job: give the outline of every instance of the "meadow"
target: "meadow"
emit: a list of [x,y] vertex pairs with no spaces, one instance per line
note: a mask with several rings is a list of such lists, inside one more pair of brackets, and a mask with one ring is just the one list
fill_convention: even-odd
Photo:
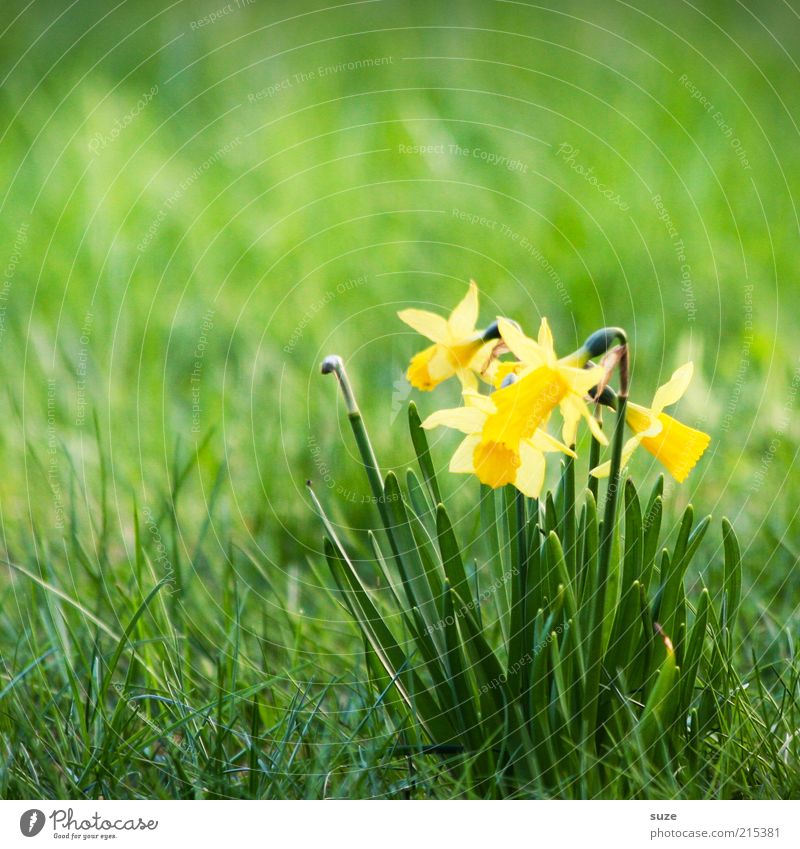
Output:
[[[798,791],[798,476],[800,357],[796,350],[800,164],[798,152],[800,13],[795,4],[677,4],[470,2],[457,5],[386,0],[286,7],[269,1],[25,4],[11,0],[0,34],[0,341],[4,426],[0,432],[0,798],[448,798],[474,795],[795,798]],[[395,315],[411,305],[447,314],[473,278],[481,287],[483,324],[509,314],[533,333],[545,314],[564,352],[605,324],[627,329],[634,385],[656,387],[687,359],[695,362],[695,379],[680,408],[683,420],[710,433],[712,444],[686,484],[665,483],[662,533],[672,547],[686,506],[714,519],[686,574],[687,599],[706,586],[715,600],[724,581],[721,518],[730,519],[742,552],[741,606],[730,655],[748,699],[747,729],[708,776],[684,783],[669,772],[635,769],[584,785],[563,774],[549,785],[487,786],[415,737],[371,667],[360,633],[336,593],[307,479],[367,581],[374,580],[367,531],[380,522],[341,400],[319,363],[330,353],[344,358],[383,471],[417,466],[408,426],[409,401],[424,415],[458,403],[458,387],[447,384],[437,400],[411,389],[403,374],[420,341]],[[456,437],[443,431],[428,435],[444,502],[464,546],[479,536],[478,482],[445,474]],[[629,469],[645,500],[661,472],[651,457],[636,456]]]

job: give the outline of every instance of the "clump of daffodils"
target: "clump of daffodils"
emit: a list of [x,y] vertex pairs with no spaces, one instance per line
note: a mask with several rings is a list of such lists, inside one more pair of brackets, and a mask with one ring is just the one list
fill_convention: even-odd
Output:
[[[547,319],[542,318],[537,339],[529,338],[515,322],[500,316],[484,330],[477,329],[479,310],[477,285],[471,282],[466,296],[447,318],[415,308],[398,312],[400,319],[434,343],[412,357],[407,373],[408,381],[419,390],[430,391],[454,375],[461,382],[463,406],[436,411],[423,422],[423,428],[450,427],[466,435],[450,461],[450,472],[476,475],[483,484],[496,488],[511,484],[528,497],[538,498],[545,479],[545,453],[561,453],[574,457],[579,424],[584,421],[598,445],[609,444],[600,424],[600,408],[605,405],[621,411],[632,435],[623,446],[620,460],[623,467],[639,445],[654,456],[678,482],[683,482],[709,445],[710,437],[665,413],[664,409],[676,403],[686,392],[694,369],[691,361],[682,366],[656,392],[649,407],[628,401],[628,350],[624,332],[617,328],[605,328],[590,335],[580,349],[559,358]],[[596,465],[590,472],[595,477],[609,476],[611,462]],[[557,410],[561,420],[560,439],[550,431],[551,419]],[[619,373],[619,388],[615,390],[609,384],[615,370]],[[488,391],[480,393],[482,382]]]
[[[545,318],[534,340],[513,320],[500,316],[481,326],[475,283],[448,318],[421,310],[403,310],[399,317],[430,341],[410,362],[408,380],[425,393],[453,377],[461,384],[461,405],[435,411],[421,422],[414,402],[408,408],[409,430],[421,477],[408,467],[404,489],[395,471],[382,473],[341,357],[326,357],[321,371],[336,375],[380,523],[380,533],[372,536],[374,581],[366,580],[309,482],[309,495],[325,529],[324,551],[340,600],[359,627],[376,693],[393,689],[407,709],[414,750],[424,741],[468,776],[478,776],[476,794],[601,797],[606,777],[626,776],[633,762],[647,775],[674,775],[679,785],[670,795],[686,794],[682,782],[693,788],[701,758],[709,754],[708,787],[716,787],[718,768],[711,763],[741,750],[733,718],[748,715],[747,694],[732,666],[732,640],[741,597],[741,557],[733,526],[722,520],[723,582],[713,596],[706,588],[690,603],[684,577],[712,519],[695,520],[694,507],[687,505],[669,546],[660,547],[664,479],[661,475],[645,501],[624,468],[638,447],[650,452],[678,482],[685,480],[709,445],[709,436],[674,418],[672,408],[688,390],[693,364],[683,364],[661,388],[629,398],[630,353],[624,329],[609,326],[593,333],[571,354],[559,349]],[[463,434],[448,467],[453,473],[476,475],[482,482],[478,534],[462,545],[438,478],[425,431],[441,426]],[[576,446],[589,442],[587,490],[576,494]],[[544,492],[548,458],[564,457],[558,489]],[[613,409],[613,426],[603,433],[603,409]],[[609,477],[600,509],[599,478]],[[589,429],[590,440],[579,439],[580,427]]]

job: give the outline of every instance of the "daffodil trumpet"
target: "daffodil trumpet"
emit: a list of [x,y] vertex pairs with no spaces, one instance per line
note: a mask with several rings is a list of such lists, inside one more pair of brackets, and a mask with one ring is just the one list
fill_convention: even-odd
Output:
[[[689,362],[675,371],[669,381],[658,389],[649,408],[629,401],[625,411],[625,421],[635,434],[622,447],[621,464],[626,466],[639,444],[662,463],[675,480],[683,483],[710,443],[710,435],[684,424],[664,412],[664,408],[675,403],[685,394],[693,373],[693,364]],[[619,406],[619,397],[612,388],[605,386],[596,398],[596,402],[617,410]],[[590,470],[593,477],[600,478],[609,476],[610,463],[604,463]]]

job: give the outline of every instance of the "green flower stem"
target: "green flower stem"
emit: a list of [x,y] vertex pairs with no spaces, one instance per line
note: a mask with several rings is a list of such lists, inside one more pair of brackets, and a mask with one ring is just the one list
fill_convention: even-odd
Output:
[[[575,458],[567,455],[565,462],[562,483],[563,506],[562,511],[562,537],[564,549],[564,554],[571,580],[576,576],[576,528],[575,505]],[[574,450],[576,445],[569,446]]]
[[508,486],[506,490],[506,505],[508,524],[508,545],[511,570],[515,575],[509,602],[508,653],[509,681],[515,693],[525,689],[523,682],[526,678],[525,665],[522,660],[529,647],[525,643],[527,616],[528,554],[527,533],[527,517],[526,496],[514,487]]
[[[600,461],[600,450],[601,446],[599,441],[592,435],[590,446],[589,465],[590,471],[598,466]],[[597,503],[599,489],[599,478],[589,474],[588,488]],[[602,418],[599,414],[597,418],[598,423],[602,429]]]
[[603,654],[603,634],[605,607],[610,562],[616,523],[616,514],[620,484],[621,458],[624,439],[625,419],[628,391],[628,365],[627,346],[623,345],[619,360],[620,390],[616,398],[616,420],[612,443],[611,467],[607,489],[598,563],[598,580],[593,602],[592,626],[589,637],[589,660],[586,691],[587,701],[584,726],[586,742],[593,751],[595,732],[597,727]]
[[344,399],[349,419],[359,451],[362,458],[372,492],[383,515],[384,509],[384,489],[382,475],[373,449],[341,357],[334,355],[325,358],[321,367],[322,374],[334,373],[339,383]]
[[380,515],[393,555],[399,566],[401,574],[405,575],[402,559],[394,530],[394,525],[387,508],[385,492],[382,475],[350,382],[342,358],[336,355],[325,357],[320,370],[324,374],[334,373],[339,383],[344,399],[354,437],[365,469],[370,487]]
[[514,494],[515,498],[517,559],[521,574],[527,563],[527,521],[526,498],[520,491],[515,489]]
[[321,374],[335,373],[343,394],[348,414],[353,415],[360,415],[358,407],[342,358],[337,355],[330,355],[325,358],[321,365]]

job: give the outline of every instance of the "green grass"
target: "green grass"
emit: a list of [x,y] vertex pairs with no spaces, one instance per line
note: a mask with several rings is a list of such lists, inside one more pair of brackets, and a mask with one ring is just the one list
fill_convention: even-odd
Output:
[[[195,22],[223,4],[76,4],[62,13],[14,1],[0,35],[0,350],[3,354],[0,504],[3,568],[0,574],[0,795],[7,797],[273,797],[470,795],[475,785],[436,755],[408,751],[386,695],[372,688],[359,633],[334,597],[318,525],[303,483],[311,477],[352,553],[371,558],[366,530],[378,522],[331,388],[317,373],[324,354],[345,356],[383,468],[404,472],[414,461],[404,412],[411,397],[426,415],[443,400],[409,395],[400,378],[418,342],[394,316],[405,305],[450,308],[471,277],[481,285],[483,315],[513,314],[531,330],[547,314],[565,352],[604,323],[625,326],[631,338],[635,386],[653,386],[689,357],[699,373],[681,414],[713,435],[712,447],[686,486],[667,488],[662,531],[673,542],[685,506],[731,520],[742,544],[743,586],[735,665],[766,728],[797,729],[797,518],[798,380],[796,292],[798,216],[798,15],[792,4],[747,9],[720,2],[669,11],[652,2],[632,6],[575,2],[552,10],[512,3],[437,4],[383,2],[285,10],[259,1],[202,27]],[[796,740],[775,760],[769,779],[748,785],[729,753],[715,782],[682,788],[645,775],[624,790],[635,795],[796,796],[784,773],[797,759]],[[707,535],[687,576],[687,596],[723,584],[719,534]],[[477,484],[441,477],[444,502],[466,538],[477,528]],[[640,456],[631,469],[644,493],[658,471]],[[447,434],[430,446],[438,470],[456,442]],[[480,159],[481,150],[522,164],[511,169]],[[445,153],[403,152],[413,145],[444,145]],[[584,173],[589,169],[619,202],[603,195]],[[622,796],[622,779],[602,792]]]

